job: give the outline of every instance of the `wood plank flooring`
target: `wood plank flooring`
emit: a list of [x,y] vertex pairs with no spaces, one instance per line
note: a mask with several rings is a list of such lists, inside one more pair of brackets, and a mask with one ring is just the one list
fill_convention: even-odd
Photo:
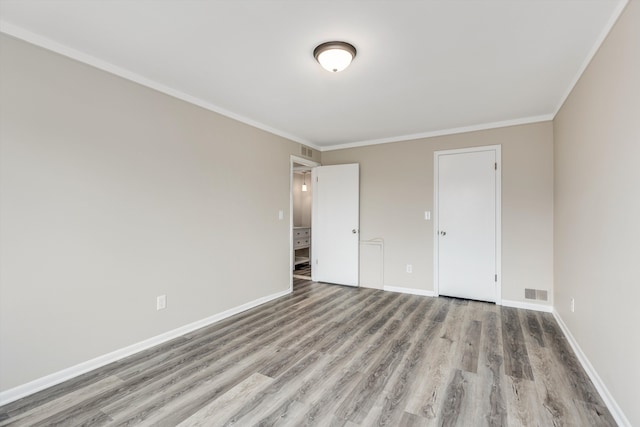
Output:
[[303,264],[299,264],[293,271],[293,286],[295,287],[310,280],[311,280],[311,266],[307,263]]
[[102,425],[205,426],[551,426],[615,426],[615,422],[550,314],[502,307],[491,304],[447,298],[433,298],[299,281],[291,294],[10,404],[0,407],[0,426]]

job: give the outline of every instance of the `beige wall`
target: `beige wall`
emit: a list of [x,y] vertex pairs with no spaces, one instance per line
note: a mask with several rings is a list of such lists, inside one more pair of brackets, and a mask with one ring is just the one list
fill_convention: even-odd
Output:
[[[640,6],[637,1],[630,1],[626,9],[554,120],[555,161],[555,298],[557,310],[591,363],[631,423],[640,427],[640,412],[638,388],[640,381],[640,310],[638,306],[640,299]],[[571,298],[575,298],[575,313],[569,310]]]
[[[502,299],[521,302],[532,302],[524,299],[524,288],[546,289],[552,292],[553,206],[553,146],[551,122],[540,123],[402,142],[323,152],[323,164],[359,163],[361,170],[360,216],[361,240],[384,238],[384,285],[433,291],[433,222],[424,220],[424,210],[433,211],[433,152],[439,150],[500,144],[502,148]],[[406,264],[413,264],[413,274],[406,273]]]
[[293,213],[292,211],[293,226],[302,226],[302,210],[303,212],[302,203],[303,204],[301,187],[302,183],[302,175],[294,172],[293,176],[292,189],[292,193]]
[[[2,36],[0,70],[0,196],[0,390],[5,390],[259,298],[286,290],[289,285],[289,200],[290,154],[300,154],[299,145],[23,42]],[[167,294],[168,309],[156,312],[154,301],[157,295]],[[278,210],[285,211],[285,220],[278,221]]]
[[[261,297],[285,290],[289,284],[289,220],[277,221],[277,210],[289,211],[289,154],[300,155],[299,145],[38,48],[1,35],[0,92],[0,392],[16,386]],[[424,210],[433,210],[433,150],[502,144],[503,299],[524,302],[524,287],[553,290],[554,305],[633,426],[640,425],[635,386],[640,382],[640,341],[636,338],[640,315],[635,305],[640,298],[640,227],[636,226],[640,213],[640,47],[640,6],[633,0],[553,122],[520,126],[322,153],[323,164],[359,162],[361,166],[361,240],[385,239],[385,285],[433,290],[433,224],[422,219]],[[168,295],[168,309],[155,311],[155,296]],[[568,311],[570,298],[576,299],[576,313]],[[404,272],[407,263],[413,264],[414,274]]]
[[[312,188],[310,180],[311,176],[309,172],[307,172],[306,180],[303,180],[303,175],[298,173],[294,174],[292,193],[293,203],[293,222],[294,226],[298,226],[309,227],[311,224],[311,214]],[[303,192],[301,189],[304,181],[307,185],[307,191]]]

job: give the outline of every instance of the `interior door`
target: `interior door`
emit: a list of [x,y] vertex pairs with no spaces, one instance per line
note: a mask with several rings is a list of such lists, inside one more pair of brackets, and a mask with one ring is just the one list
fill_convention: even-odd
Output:
[[358,286],[359,260],[359,164],[347,164],[315,167],[312,171],[312,178],[314,186],[312,208],[312,255],[313,259],[312,278],[316,281],[353,286]]
[[452,150],[450,154],[443,152],[437,153],[437,224],[438,262],[437,269],[439,294],[464,298],[497,302],[497,210],[496,205],[497,153],[495,149],[476,151]]

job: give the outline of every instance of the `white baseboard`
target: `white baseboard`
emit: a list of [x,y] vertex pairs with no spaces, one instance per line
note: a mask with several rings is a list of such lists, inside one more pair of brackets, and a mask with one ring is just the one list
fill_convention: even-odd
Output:
[[390,286],[384,286],[383,289],[385,291],[395,292],[408,294],[433,297],[435,295],[434,291],[417,289],[413,288],[409,288]]
[[509,307],[524,309],[545,312],[552,313],[554,308],[550,305],[530,303],[510,300],[501,300],[499,304],[504,306]]
[[621,427],[631,427],[631,424],[605,385],[569,330],[557,311],[554,309],[552,313],[580,362],[591,380],[617,423]]
[[4,405],[75,377],[106,365],[134,354],[214,323],[239,313],[255,307],[290,293],[291,289],[283,291],[263,297],[206,318],[183,326],[156,336],[70,367],[0,393],[0,406]]

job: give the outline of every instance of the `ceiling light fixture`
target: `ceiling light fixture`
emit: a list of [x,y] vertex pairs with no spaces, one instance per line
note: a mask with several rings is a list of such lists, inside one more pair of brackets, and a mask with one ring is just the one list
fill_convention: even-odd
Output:
[[307,191],[306,178],[306,172],[304,172],[303,175],[303,180],[302,191],[305,192]]
[[313,55],[323,68],[331,72],[338,72],[343,70],[348,67],[356,55],[356,48],[352,45],[348,43],[340,41],[333,41],[320,44],[314,50]]

